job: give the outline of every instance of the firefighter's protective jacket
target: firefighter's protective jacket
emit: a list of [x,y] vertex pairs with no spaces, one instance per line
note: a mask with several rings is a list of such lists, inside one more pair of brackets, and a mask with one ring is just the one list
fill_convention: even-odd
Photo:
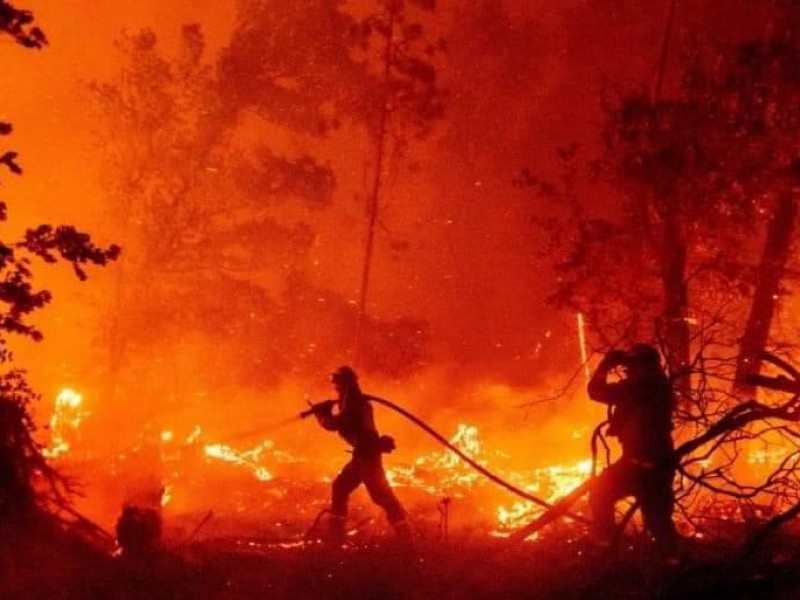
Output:
[[322,427],[328,430],[335,431],[352,447],[354,454],[361,456],[368,456],[379,455],[381,451],[380,437],[374,420],[373,409],[368,400],[368,396],[359,393],[350,395],[342,401],[336,402],[339,412],[334,414],[332,410],[320,413],[316,415]]
[[673,395],[669,380],[664,375],[654,374],[634,382],[627,379],[612,383],[607,382],[608,367],[600,366],[588,384],[588,394],[594,400],[611,406],[609,433],[619,439],[624,458],[655,465],[670,460],[673,450],[671,413],[673,406]]

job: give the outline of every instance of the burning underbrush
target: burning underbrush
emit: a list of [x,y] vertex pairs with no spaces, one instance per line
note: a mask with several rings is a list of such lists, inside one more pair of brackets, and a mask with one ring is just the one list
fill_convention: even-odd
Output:
[[[187,534],[211,511],[215,517],[203,525],[202,534],[266,539],[290,543],[313,537],[326,525],[331,480],[348,459],[339,440],[307,423],[294,422],[301,443],[285,444],[251,431],[241,435],[222,435],[205,429],[203,425],[145,429],[128,448],[102,455],[83,442],[81,434],[92,419],[78,392],[64,389],[55,400],[46,454],[55,465],[81,482],[83,497],[77,499],[78,508],[105,527],[111,529],[124,504],[160,509],[168,531],[179,537]],[[415,528],[422,537],[442,540],[451,536],[502,537],[541,513],[542,509],[495,486],[451,452],[430,441],[419,450],[406,447],[385,459],[388,479],[414,518]],[[461,423],[454,426],[449,439],[460,450],[513,485],[552,503],[589,476],[592,462],[585,453],[585,431],[570,434],[577,448],[584,447],[584,458],[536,467],[519,468],[519,462],[507,450],[486,444],[477,425]],[[370,504],[364,491],[354,494],[350,519],[352,536],[366,539],[385,534],[387,527],[378,508]],[[328,445],[318,449],[317,440],[327,438]]]
[[[292,431],[293,435],[263,433],[264,427],[227,435],[198,422],[172,427],[146,427],[127,447],[103,455],[81,439],[91,417],[79,393],[65,389],[56,397],[45,454],[59,469],[81,481],[83,496],[77,499],[77,508],[111,531],[124,505],[155,509],[163,516],[166,539],[175,544],[198,538],[227,539],[241,549],[257,551],[267,543],[290,548],[320,537],[326,525],[331,480],[348,459],[339,440],[296,418],[277,424]],[[419,537],[430,540],[503,538],[542,514],[544,508],[496,486],[448,449],[429,443],[403,448],[385,459],[388,478],[411,515]],[[470,423],[453,423],[448,437],[453,446],[513,486],[550,504],[565,496],[606,464],[603,451],[594,464],[589,449],[592,426],[577,419],[549,422],[550,429],[562,428],[550,436],[569,442],[548,454],[540,450],[546,443],[521,447],[517,440],[497,438],[487,442],[480,427]],[[716,536],[733,524],[761,521],[772,516],[779,507],[759,504],[753,499],[743,502],[693,491],[691,520],[683,510],[675,512],[682,534],[699,539]],[[380,510],[371,503],[362,489],[354,495],[349,521],[351,539],[365,541],[390,534]],[[755,474],[785,460],[788,449],[755,447],[746,457],[747,468]],[[554,537],[574,541],[585,533],[585,526],[564,518],[533,536],[532,540]],[[423,434],[409,430],[401,439],[418,439]],[[578,503],[572,511],[585,514],[586,505]],[[536,439],[547,440],[547,434],[539,430]],[[708,460],[701,467],[707,470],[713,466]],[[564,460],[549,458],[561,452]]]

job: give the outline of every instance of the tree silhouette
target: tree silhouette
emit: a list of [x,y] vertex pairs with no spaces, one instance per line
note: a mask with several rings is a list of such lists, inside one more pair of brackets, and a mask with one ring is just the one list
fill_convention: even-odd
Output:
[[256,1],[243,3],[238,27],[233,40],[223,57],[221,67],[230,91],[268,119],[295,131],[307,133],[314,127],[322,135],[351,122],[364,129],[369,139],[369,182],[366,186],[366,229],[359,291],[354,354],[359,355],[358,346],[369,335],[366,310],[381,197],[385,190],[389,160],[402,156],[413,139],[425,137],[443,113],[443,95],[439,89],[433,59],[443,50],[444,42],[426,37],[422,20],[436,8],[433,0],[376,0],[363,7],[362,14],[349,14],[340,0],[303,0],[278,9],[270,2]]
[[379,11],[363,19],[358,30],[360,48],[382,57],[372,68],[377,68],[374,86],[377,103],[375,112],[366,111],[361,115],[375,149],[372,158],[372,181],[368,190],[367,228],[359,294],[359,314],[356,329],[355,352],[356,360],[360,359],[363,325],[367,315],[367,304],[372,268],[375,238],[389,157],[393,149],[396,156],[404,154],[412,136],[421,138],[429,133],[435,121],[442,115],[443,107],[442,95],[437,84],[436,71],[431,61],[435,54],[441,50],[442,43],[426,39],[422,23],[413,20],[409,7],[414,6],[423,11],[434,11],[435,1],[405,0],[385,0],[377,2]]
[[[773,320],[790,276],[790,251],[796,237],[797,141],[798,57],[797,5],[776,3],[774,25],[762,38],[734,45],[695,42],[684,50],[679,88],[660,98],[639,91],[607,100],[602,154],[589,164],[590,179],[605,202],[586,195],[575,146],[559,151],[565,167],[562,181],[554,184],[525,171],[516,184],[537,190],[537,200],[548,199],[549,213],[537,220],[553,234],[553,246],[563,251],[556,266],[560,279],[552,300],[562,307],[586,313],[595,331],[598,346],[606,348],[641,339],[661,342],[681,398],[674,418],[679,445],[675,455],[681,475],[678,494],[682,517],[699,531],[707,527],[706,518],[715,511],[738,510],[741,515],[783,513],[773,523],[783,523],[798,512],[797,464],[800,457],[796,433],[797,371],[789,361],[765,350],[769,343],[783,350],[795,348],[795,341],[771,338]],[[741,466],[764,448],[775,450],[777,458],[764,458],[763,473],[754,480],[753,466]],[[741,398],[759,387],[767,390],[763,400]],[[760,374],[762,365],[780,373],[776,378]],[[570,502],[583,493],[577,489]],[[776,391],[792,395],[784,399]]]
[[[525,171],[516,183],[537,189],[538,198],[549,198],[548,210],[537,216],[538,222],[552,232],[554,247],[562,251],[558,263],[559,284],[551,299],[559,306],[586,313],[602,345],[633,338],[663,341],[673,375],[687,381],[707,323],[718,321],[717,341],[734,354],[740,345],[738,371],[728,376],[741,382],[747,373],[757,372],[785,277],[795,224],[794,190],[796,177],[794,106],[798,87],[792,72],[797,43],[789,25],[764,39],[732,48],[714,44],[694,44],[684,50],[679,88],[657,100],[645,91],[606,97],[602,153],[581,171],[575,146],[559,151],[564,167],[562,182],[552,183]],[[604,209],[585,193],[584,172],[603,198]],[[726,315],[725,324],[716,318],[722,310]],[[792,23],[793,7],[784,22]],[[760,262],[748,258],[761,252]]]
[[[336,188],[335,174],[314,142],[333,136],[343,121],[363,111],[372,78],[352,52],[359,39],[356,20],[339,11],[338,2],[300,2],[276,6],[259,2],[243,2],[231,40],[217,58],[208,55],[200,26],[184,26],[177,56],[167,57],[152,30],[122,35],[117,44],[123,66],[113,79],[91,85],[105,129],[100,132],[107,155],[107,188],[112,190],[113,216],[127,247],[135,248],[117,270],[117,290],[104,335],[109,347],[109,396],[113,397],[119,385],[131,385],[141,394],[141,381],[162,382],[148,393],[180,397],[187,388],[175,363],[184,345],[208,366],[197,385],[269,385],[285,373],[329,368],[331,361],[347,361],[358,313],[345,297],[322,289],[308,279],[308,252],[318,239],[308,221],[331,206]],[[417,320],[367,320],[363,339],[374,355],[364,363],[393,375],[419,363],[427,326]],[[292,152],[273,142],[275,127],[281,136],[295,140],[302,150]],[[412,345],[393,353],[384,350],[399,340]],[[338,335],[324,335],[321,324]],[[161,369],[160,377],[142,376]],[[302,312],[312,321],[293,318]]]
[[123,68],[113,80],[91,85],[105,124],[114,135],[107,145],[108,187],[113,190],[114,217],[127,244],[137,249],[135,257],[129,255],[117,274],[117,301],[111,309],[109,331],[110,395],[113,399],[121,370],[132,363],[132,348],[141,356],[154,356],[160,344],[177,344],[194,332],[205,333],[218,341],[234,339],[233,330],[259,331],[257,314],[272,303],[264,289],[253,283],[260,273],[298,267],[315,236],[302,220],[287,223],[276,218],[275,207],[296,203],[302,212],[322,208],[330,203],[334,184],[330,170],[307,154],[287,158],[263,143],[245,147],[234,140],[244,108],[235,102],[220,74],[208,61],[202,32],[197,24],[184,26],[177,58],[165,57],[152,30],[123,35],[117,42]]
[[[33,439],[34,423],[30,413],[31,406],[39,397],[28,384],[24,370],[12,366],[13,356],[8,347],[9,336],[14,335],[40,341],[43,335],[30,321],[31,314],[47,306],[52,297],[48,290],[37,288],[34,283],[34,265],[37,260],[48,263],[65,262],[71,265],[76,275],[82,280],[86,279],[86,266],[103,266],[119,257],[120,249],[117,245],[101,247],[94,244],[89,235],[69,225],[40,225],[27,229],[20,240],[0,240],[0,390],[0,529],[25,528],[45,514],[54,515],[64,510],[69,511],[69,484],[44,459],[39,444]],[[33,15],[2,0],[0,4],[0,35],[9,35],[23,47],[38,49],[44,46],[46,39],[41,30],[33,24]],[[15,175],[23,174],[16,153],[9,150],[0,154],[0,165]],[[9,123],[0,123],[0,136],[8,136],[13,130]],[[0,200],[0,222],[7,221],[7,204]]]

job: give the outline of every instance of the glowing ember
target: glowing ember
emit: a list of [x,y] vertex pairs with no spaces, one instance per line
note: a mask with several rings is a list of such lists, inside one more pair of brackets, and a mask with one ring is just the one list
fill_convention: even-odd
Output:
[[[482,477],[452,452],[446,450],[431,453],[417,458],[411,467],[397,466],[387,471],[387,477],[393,486],[404,487],[408,486],[421,487],[430,494],[439,495],[453,495],[457,497],[464,495],[474,483]],[[477,427],[459,423],[456,433],[449,441],[467,455],[483,464],[483,460],[478,460],[483,451]]]
[[[502,478],[516,486],[552,503],[570,492],[591,476],[592,464],[591,458],[572,463],[558,464],[536,469],[521,470],[504,468],[501,459],[508,458],[503,453],[487,453],[481,442],[478,427],[460,424],[450,442],[464,452]],[[494,493],[494,485],[462,461],[453,452],[441,451],[418,457],[411,466],[396,466],[386,471],[392,486],[413,488],[438,497],[466,498],[477,494],[489,502],[494,502],[488,494]],[[528,501],[518,500],[509,505],[498,505],[494,511],[496,528],[489,534],[495,537],[506,537],[510,531],[532,520],[542,512],[542,508]]]
[[[481,453],[482,445],[478,433],[478,427],[463,424],[459,424],[456,434],[450,439],[450,443],[472,458],[476,458]],[[453,467],[460,462],[458,456],[451,452],[447,452],[437,461],[437,465],[446,468]]]
[[272,479],[272,475],[265,467],[261,465],[262,457],[265,450],[270,450],[274,444],[271,441],[267,440],[258,446],[252,449],[240,452],[224,444],[208,444],[204,446],[204,453],[206,457],[243,466],[249,468],[253,473],[256,479],[260,481],[268,481]]
[[172,485],[165,485],[163,491],[161,498],[161,506],[164,507],[170,503],[172,499]]
[[[565,496],[581,484],[591,475],[592,463],[591,459],[586,459],[573,464],[561,465],[555,465],[531,471],[527,477],[522,473],[511,473],[508,477],[518,485],[527,491],[539,495],[548,502],[552,503]],[[492,535],[504,537],[509,531],[527,523],[543,512],[541,507],[526,501],[516,501],[508,508],[502,505],[497,508],[497,518],[500,528]]]
[[[268,489],[270,501],[291,507],[292,497],[312,498],[313,510],[325,504],[327,488],[311,474],[315,487],[292,488],[294,478],[274,477],[273,467],[280,470],[280,464],[308,463],[313,467],[313,460],[276,449],[272,441],[265,440],[250,449],[239,449],[206,438],[207,432],[197,424],[188,429],[171,422],[163,429],[154,429],[143,437],[150,440],[110,464],[113,474],[123,468],[125,464],[152,455],[151,475],[140,488],[145,490],[148,505],[166,507],[176,513],[191,505],[210,485],[217,485],[216,476],[238,471],[259,482],[273,482]],[[403,488],[402,497],[411,509],[435,516],[432,510],[443,498],[453,502],[453,522],[461,523],[465,517],[479,520],[485,534],[497,538],[505,538],[543,513],[542,507],[509,494],[487,479],[449,450],[441,449],[417,456],[405,464],[395,464],[386,470],[390,485]],[[518,468],[506,451],[488,449],[482,441],[479,427],[461,422],[449,440],[452,445],[509,483],[553,504],[591,477],[592,463],[590,459],[563,461],[537,468]],[[50,424],[51,442],[45,453],[49,458],[78,459],[75,453],[78,431],[85,416],[82,395],[67,387],[57,395]],[[743,453],[742,457],[752,471],[779,466],[793,450],[776,440]],[[703,509],[703,514],[718,521],[740,521],[766,515],[758,508],[745,515],[735,503],[715,503]],[[245,487],[230,496],[230,507],[238,513],[263,505],[265,488]],[[586,440],[592,430],[588,425],[565,432],[574,441]],[[208,465],[226,465],[218,472],[198,475],[198,455]],[[301,510],[301,504],[292,509],[305,518],[313,518]],[[711,459],[695,462],[698,467],[708,467]],[[548,534],[531,536],[528,541],[544,539]],[[355,537],[360,531],[354,528],[348,534]],[[309,481],[298,481],[299,486],[309,486]],[[146,471],[137,463],[133,471]],[[695,531],[687,529],[687,535],[697,535]]]
[[755,450],[749,453],[747,457],[747,464],[752,465],[756,465],[775,466],[781,463],[790,452],[790,448],[780,447],[773,447],[760,450]]
[[200,436],[202,432],[201,427],[196,425],[191,432],[186,438],[184,442],[187,445],[191,445],[195,443]]
[[51,442],[49,447],[43,450],[45,457],[56,458],[65,454],[70,450],[70,438],[75,435],[83,419],[88,413],[82,410],[83,399],[81,394],[69,388],[64,388],[58,394],[55,401],[54,412],[49,423],[51,435]]

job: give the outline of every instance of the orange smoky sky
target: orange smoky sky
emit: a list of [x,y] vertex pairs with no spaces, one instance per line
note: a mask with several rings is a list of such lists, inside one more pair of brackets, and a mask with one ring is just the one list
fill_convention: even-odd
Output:
[[[599,102],[601,91],[639,89],[652,85],[661,53],[669,0],[439,0],[436,14],[425,19],[427,30],[447,40],[446,52],[434,62],[444,97],[444,116],[425,140],[412,140],[403,160],[389,160],[380,207],[368,308],[369,315],[387,322],[401,317],[426,321],[430,337],[422,366],[411,377],[365,374],[365,390],[392,398],[449,434],[461,423],[479,424],[487,448],[498,448],[521,462],[585,458],[592,424],[603,420],[601,405],[584,401],[575,315],[556,311],[545,302],[555,283],[552,260],[544,251],[546,238],[533,221],[539,210],[535,197],[512,184],[524,167],[550,180],[560,175],[555,149],[577,141],[589,156],[599,148],[603,114]],[[14,124],[14,134],[3,141],[19,153],[25,175],[14,179],[3,174],[1,191],[8,202],[12,229],[40,223],[69,223],[91,232],[98,244],[121,242],[124,254],[116,264],[91,271],[87,282],[78,282],[65,266],[36,265],[37,282],[55,293],[53,303],[36,316],[46,340],[14,344],[18,359],[46,400],[36,408],[39,423],[49,418],[57,392],[67,386],[83,393],[88,417],[79,432],[86,458],[99,448],[115,453],[139,445],[146,430],[174,432],[177,440],[202,427],[205,442],[299,412],[306,399],[331,394],[327,378],[334,361],[323,356],[262,387],[224,378],[259,351],[266,354],[272,339],[240,341],[249,332],[236,329],[233,340],[187,331],[164,342],[148,340],[129,352],[120,385],[112,384],[109,322],[148,307],[136,287],[127,304],[119,301],[120,280],[135,269],[136,246],[127,244],[104,155],[118,135],[100,119],[88,83],[113,81],[124,64],[115,44],[122,32],[154,31],[161,55],[172,58],[178,52],[183,24],[198,23],[204,33],[209,64],[230,44],[240,4],[235,0],[193,1],[15,0],[16,5],[32,10],[51,43],[39,52],[0,42],[0,119]],[[336,176],[331,205],[298,217],[296,207],[270,206],[288,221],[301,217],[315,234],[301,266],[313,289],[331,290],[340,297],[339,315],[358,301],[366,226],[365,202],[374,148],[363,128],[349,123],[326,138],[297,135],[248,113],[235,132],[249,141],[265,139],[277,153],[320,156]],[[732,41],[766,27],[759,2],[680,0],[675,22],[673,48],[695,35]],[[341,445],[334,437],[310,436],[311,422],[275,433],[276,448],[338,460]],[[402,441],[397,458],[409,462],[432,446],[397,417],[381,412],[379,425]],[[335,315],[299,325],[291,334],[321,347],[337,324]],[[556,403],[538,403],[529,421],[518,405],[560,390],[574,372],[576,385]],[[279,297],[281,267],[252,276],[253,283]],[[275,303],[246,309],[254,318],[270,311],[292,322],[291,308]],[[600,212],[615,202],[606,189],[586,189]],[[222,285],[199,290],[224,306],[229,289]],[[106,516],[117,515],[121,494],[113,490]],[[342,5],[357,14],[373,2],[352,0]],[[671,76],[675,50],[667,62],[665,87],[676,84]],[[258,0],[278,7],[294,0]],[[144,319],[133,328],[149,329]]]
[[[525,166],[546,174],[555,172],[554,149],[573,140],[589,147],[596,145],[601,117],[597,97],[603,85],[627,87],[650,84],[658,62],[668,3],[639,0],[517,0],[481,2],[442,0],[434,24],[448,40],[448,54],[438,65],[440,82],[448,94],[445,117],[430,138],[409,150],[417,168],[397,167],[381,210],[381,230],[376,249],[370,311],[381,317],[413,316],[430,322],[433,360],[477,366],[478,372],[535,384],[540,372],[554,370],[553,360],[578,362],[572,315],[559,315],[544,304],[552,279],[550,267],[537,251],[543,243],[530,222],[536,203],[511,185],[515,173]],[[67,222],[86,228],[101,242],[115,242],[115,231],[110,226],[108,196],[102,185],[101,139],[98,135],[86,82],[108,80],[120,66],[113,42],[123,30],[153,29],[167,52],[174,47],[182,24],[200,23],[213,53],[227,45],[237,17],[235,1],[158,1],[20,0],[20,5],[33,11],[51,44],[39,53],[3,43],[0,115],[16,127],[10,144],[19,151],[26,176],[5,183],[14,223]],[[48,340],[38,349],[31,371],[45,393],[86,370],[96,352],[93,332],[113,283],[113,266],[81,285],[63,273],[47,270],[42,280],[54,288],[56,300],[40,319]],[[363,190],[365,141],[355,139],[330,158],[338,175],[333,209],[313,218],[318,237],[310,253],[313,280],[356,300],[365,227],[363,206],[352,198]],[[694,0],[680,3],[676,29],[679,36],[704,32],[733,37],[760,26],[758,3],[728,0],[711,3]],[[508,8],[507,30],[487,29],[486,35],[461,29],[469,13],[495,4]],[[297,152],[303,140],[283,139],[277,141]]]

